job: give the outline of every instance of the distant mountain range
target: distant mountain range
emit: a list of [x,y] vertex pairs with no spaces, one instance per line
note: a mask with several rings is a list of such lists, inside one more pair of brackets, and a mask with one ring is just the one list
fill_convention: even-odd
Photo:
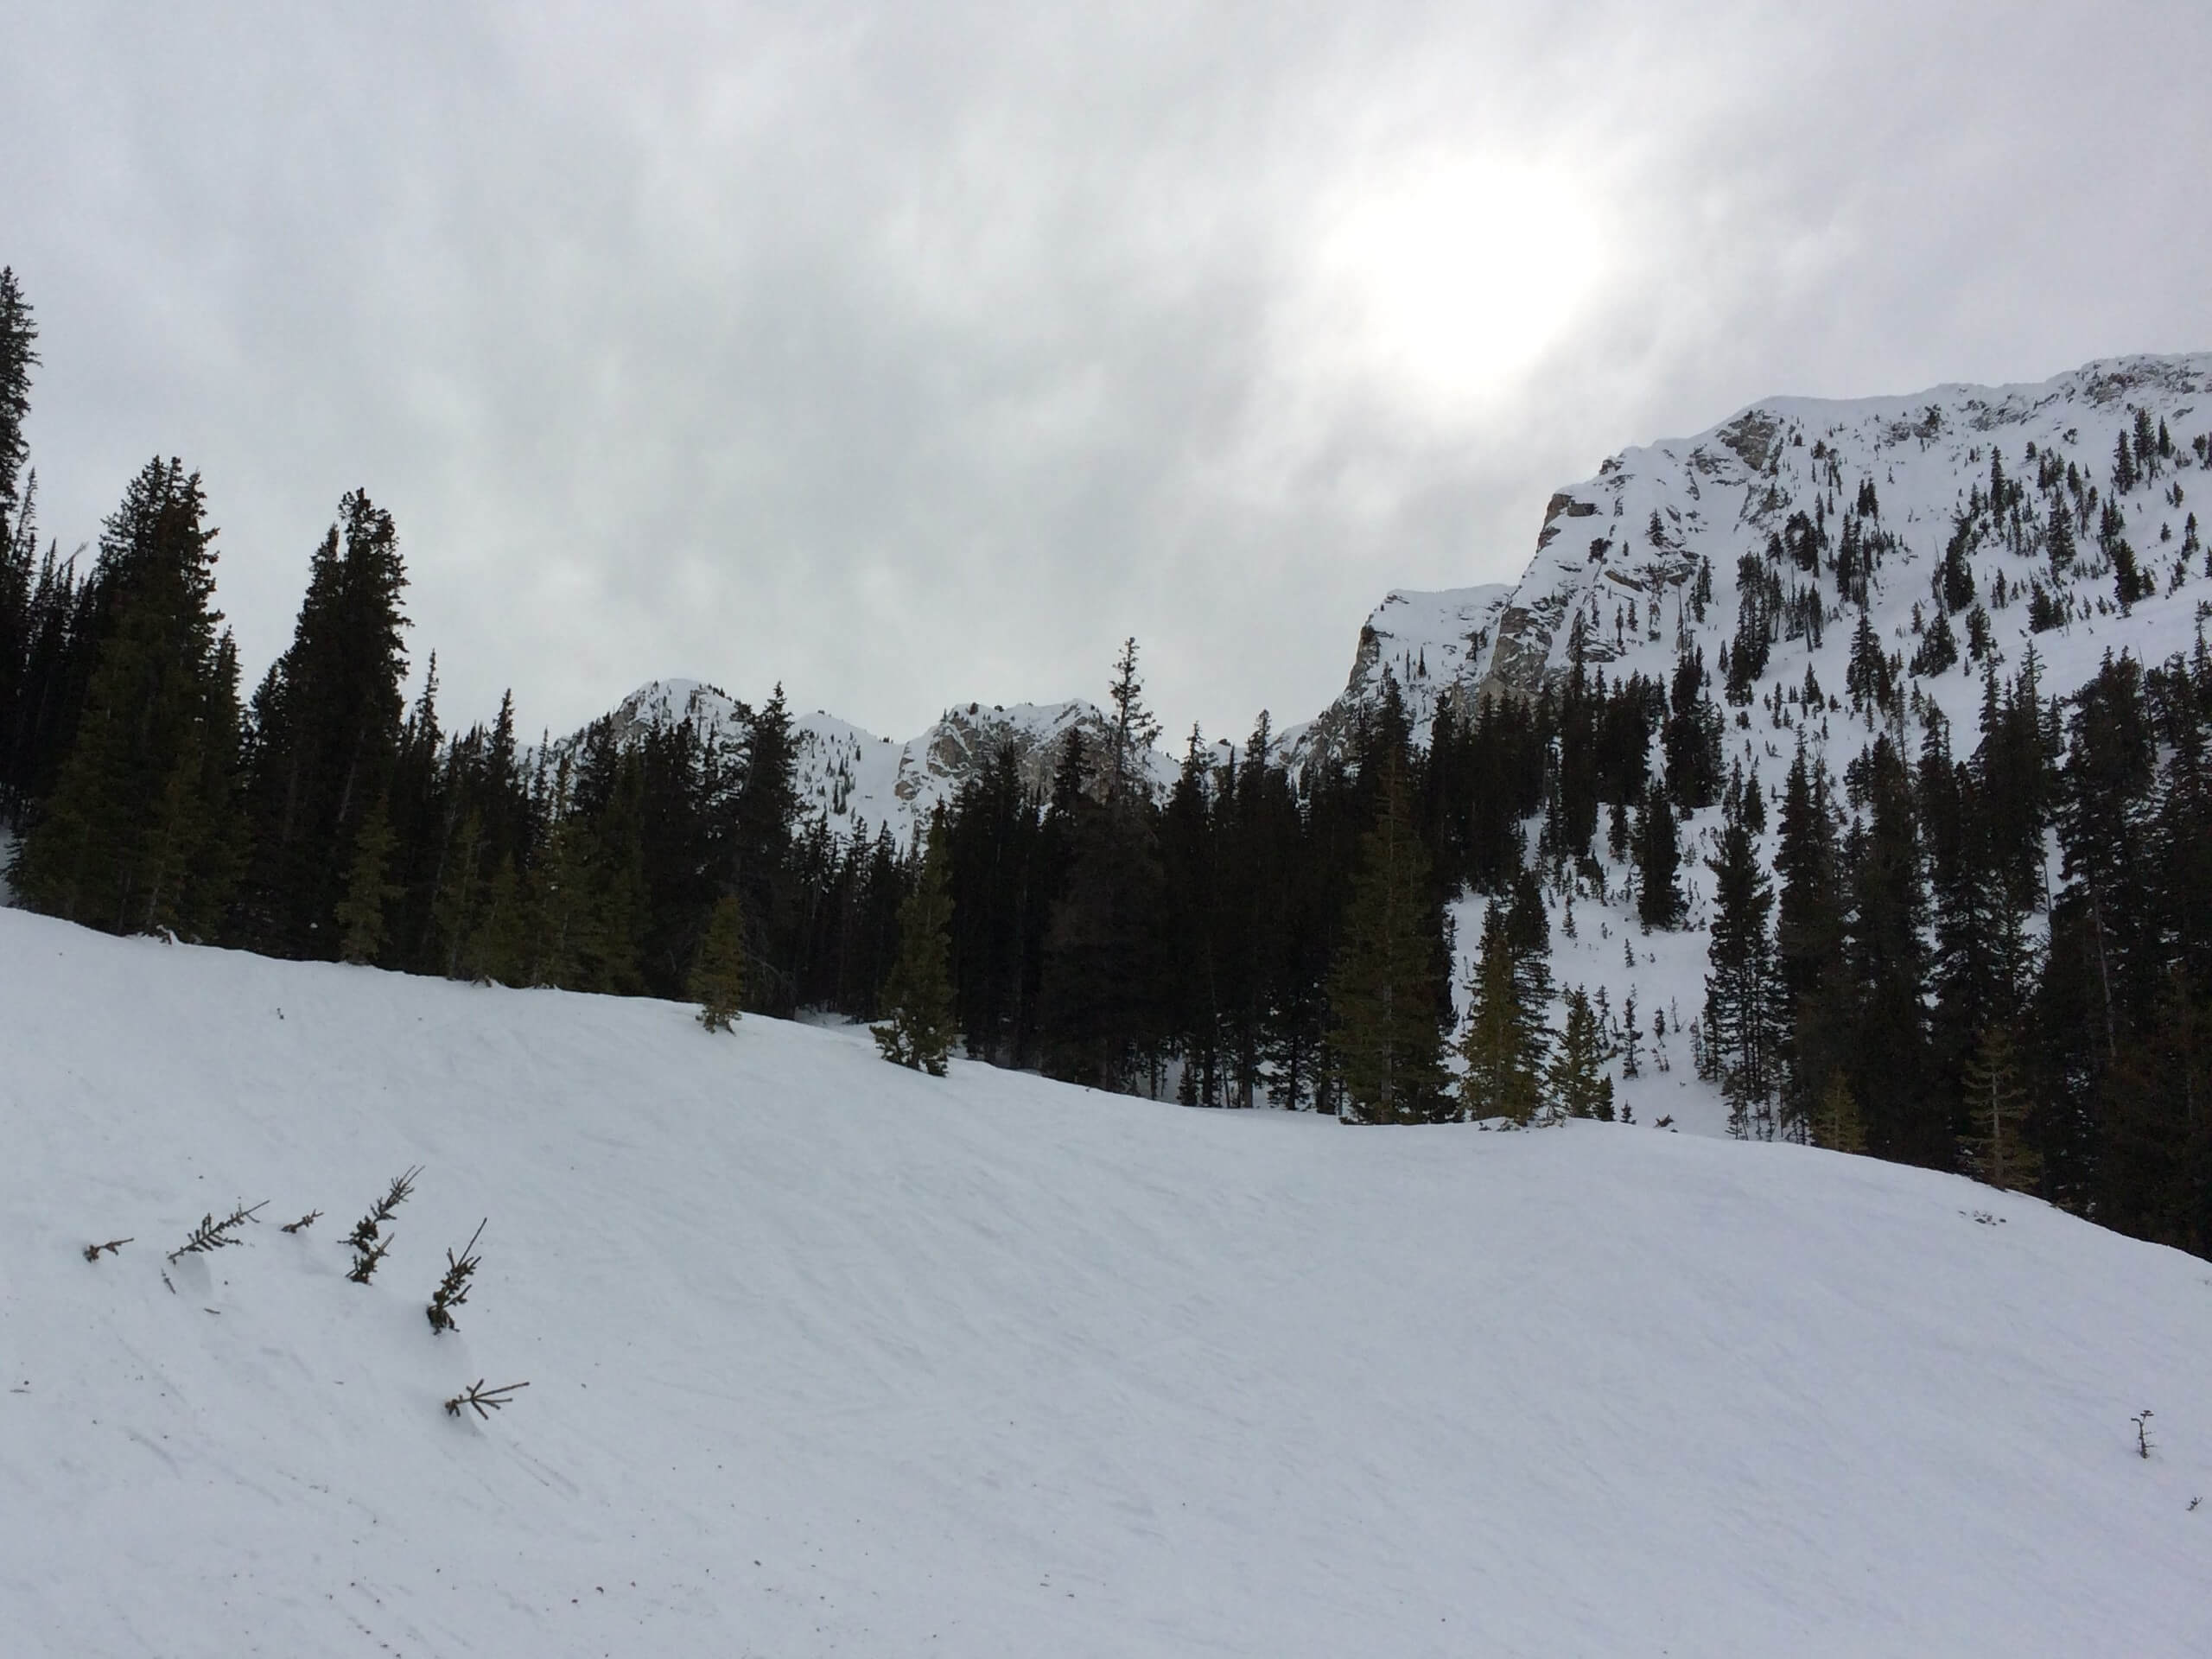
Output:
[[[2032,642],[2044,665],[2044,694],[2071,690],[2110,649],[2155,660],[2193,645],[2201,600],[2212,595],[2190,497],[2212,439],[2212,353],[2102,359],[2043,383],[2000,386],[1952,385],[1905,396],[1848,400],[1768,398],[1696,435],[1624,450],[1550,499],[1530,561],[1518,583],[1389,594],[1361,625],[1346,689],[1326,709],[1275,733],[1280,753],[1294,770],[1342,750],[1358,717],[1395,679],[1420,738],[1441,704],[1534,696],[1576,653],[1609,676],[1668,677],[1685,650],[1715,665],[1737,640],[1747,607],[1780,607],[1781,635],[1740,685],[1737,728],[1751,756],[1782,753],[1781,731],[1829,741],[1832,713],[1807,720],[1808,684],[1831,697],[1842,688],[1861,595],[1824,576],[1847,533],[1861,551],[1866,616],[1921,705],[1971,721],[1986,661],[2016,666]],[[897,743],[822,711],[796,718],[801,795],[840,834],[887,825],[902,840],[1007,742],[1033,786],[1046,787],[1068,729],[1102,738],[1107,717],[1089,701],[955,706],[922,734]],[[671,678],[640,687],[611,713],[620,729],[689,719],[715,733],[730,725],[737,705],[709,684]],[[1967,572],[1979,606],[1953,655],[1921,648],[1947,551],[1963,535],[1952,563]],[[2115,559],[2135,563],[2141,597],[2119,603]],[[1162,789],[1175,777],[1174,758],[1154,750],[1149,772]],[[2115,478],[2124,438],[2134,477]]]

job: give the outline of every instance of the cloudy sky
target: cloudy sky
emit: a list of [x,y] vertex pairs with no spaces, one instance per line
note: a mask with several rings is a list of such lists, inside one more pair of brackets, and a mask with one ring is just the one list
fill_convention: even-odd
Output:
[[48,533],[87,541],[137,465],[157,450],[200,468],[222,534],[221,593],[254,674],[287,639],[308,556],[345,489],[365,486],[402,528],[417,655],[438,651],[448,721],[486,715],[512,683],[528,725],[574,726],[649,677],[688,674],[907,736],[949,702],[1100,696],[1119,639],[1138,637],[1154,703],[1171,725],[1240,738],[1260,708],[1302,718],[1340,689],[1360,618],[1391,587],[1452,587],[1518,575],[1548,493],[1624,445],[1701,429],[1761,395],[1901,392],[1940,381],[2038,379],[2101,354],[2212,347],[2212,19],[2202,0],[1991,4],[1327,3],[858,6],[716,3],[25,3],[0,29],[0,250],[37,308],[43,357],[29,428]]

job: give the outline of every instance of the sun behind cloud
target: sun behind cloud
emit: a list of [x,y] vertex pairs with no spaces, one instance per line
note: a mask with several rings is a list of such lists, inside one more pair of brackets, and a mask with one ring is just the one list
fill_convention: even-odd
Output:
[[1431,156],[1347,181],[1320,200],[1306,303],[1299,308],[1313,354],[1334,374],[1368,383],[1388,398],[1446,422],[1471,413],[1519,380],[1566,332],[1605,270],[1606,254],[1593,194],[1562,168],[1504,158]]

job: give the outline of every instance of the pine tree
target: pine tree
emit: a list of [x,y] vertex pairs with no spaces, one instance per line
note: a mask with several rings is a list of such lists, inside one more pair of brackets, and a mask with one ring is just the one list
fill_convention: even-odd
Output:
[[746,985],[746,956],[743,912],[741,899],[734,893],[723,894],[714,907],[689,981],[690,997],[700,1005],[697,1019],[709,1032],[728,1031],[739,1018]]
[[1596,1013],[1584,988],[1575,987],[1565,995],[1565,1025],[1558,1047],[1548,1068],[1547,1079],[1553,1104],[1567,1116],[1611,1121],[1614,1116],[1612,1080],[1603,1072],[1604,1046]]
[[1708,1065],[1717,1075],[1730,1106],[1731,1133],[1771,1140],[1776,1129],[1773,1110],[1783,1029],[1782,988],[1767,921],[1773,907],[1772,888],[1760,863],[1742,803],[1744,786],[1738,779],[1730,789],[1719,857],[1706,861],[1716,880],[1703,1020]]
[[342,945],[334,911],[346,895],[352,854],[372,805],[386,794],[404,711],[401,686],[406,668],[401,599],[407,581],[392,518],[358,489],[341,498],[338,518],[311,559],[308,582],[291,643],[266,676],[253,701],[255,734],[249,800],[255,844],[242,904],[245,942],[256,948],[286,956],[334,957]]
[[1482,936],[1470,986],[1470,1014],[1459,1046],[1465,1067],[1459,1083],[1464,1116],[1476,1120],[1501,1117],[1525,1126],[1543,1104],[1546,1035],[1543,1007],[1529,1006],[1520,952],[1514,946],[1506,909],[1494,903],[1485,910]]
[[1829,1073],[1811,1119],[1813,1143],[1825,1149],[1862,1154],[1866,1151],[1866,1134],[1857,1103],[1844,1072],[1839,1070]]
[[395,840],[385,801],[380,796],[363,819],[355,842],[345,898],[337,906],[333,917],[340,931],[340,959],[346,963],[360,964],[376,962],[387,937],[387,908],[402,890],[387,878]]
[[1443,1070],[1439,1029],[1443,963],[1441,912],[1430,889],[1430,861],[1413,828],[1407,782],[1394,751],[1386,755],[1375,819],[1361,842],[1360,858],[1328,987],[1332,1049],[1347,1122],[1403,1123],[1433,1121],[1442,1115]]
[[953,988],[949,967],[952,913],[945,822],[942,810],[932,817],[918,878],[899,912],[899,951],[882,996],[891,1018],[871,1030],[880,1051],[887,1061],[944,1077],[956,1032]]
[[0,267],[0,546],[3,546],[16,529],[16,516],[25,499],[18,491],[29,448],[22,430],[29,409],[30,370],[41,361],[34,347],[37,334],[30,307],[11,268]]
[[1665,788],[1656,784],[1648,791],[1631,837],[1637,876],[1637,912],[1645,929],[1670,930],[1681,926],[1686,908],[1679,881],[1680,852],[1673,804]]
[[1974,1133],[1963,1141],[1961,1149],[1977,1176],[1991,1185],[2005,1190],[2032,1190],[2040,1179],[2040,1157],[2022,1135],[2027,1103],[2011,1037],[2001,1024],[1986,1027],[1965,1071],[1966,1093]]
[[213,531],[205,526],[200,481],[177,461],[153,461],[142,470],[105,528],[97,585],[114,595],[115,622],[99,645],[73,740],[50,795],[41,804],[18,852],[12,880],[31,907],[115,931],[181,926],[193,934],[211,931],[235,872],[234,788],[238,738],[234,648],[214,635]]

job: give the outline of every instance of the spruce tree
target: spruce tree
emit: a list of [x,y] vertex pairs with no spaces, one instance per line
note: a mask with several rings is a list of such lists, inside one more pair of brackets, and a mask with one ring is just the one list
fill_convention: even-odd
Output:
[[28,448],[22,429],[29,407],[30,371],[40,363],[35,347],[37,334],[30,307],[11,268],[0,267],[0,549],[3,549],[16,528],[17,514],[26,503],[20,489]]
[[1845,1074],[1840,1069],[1829,1072],[1810,1120],[1813,1143],[1826,1149],[1863,1154],[1866,1150],[1866,1135],[1858,1106]]
[[1730,787],[1719,856],[1706,861],[1716,880],[1703,1023],[1708,1066],[1717,1076],[1729,1105],[1732,1134],[1773,1139],[1783,1025],[1782,982],[1777,972],[1769,922],[1774,898],[1743,807],[1745,786],[1739,778]]
[[1553,1105],[1567,1116],[1611,1121],[1614,1116],[1612,1079],[1603,1072],[1604,1045],[1597,1016],[1586,989],[1578,986],[1565,994],[1565,1026],[1546,1075]]
[[953,906],[950,890],[948,840],[943,812],[933,815],[917,880],[899,911],[899,951],[882,995],[891,1017],[871,1029],[880,1052],[887,1061],[944,1077],[956,1032],[953,988],[949,967]]
[[341,952],[335,909],[346,895],[353,849],[372,804],[385,795],[402,727],[405,573],[391,517],[356,490],[341,498],[338,518],[311,559],[308,582],[291,643],[256,692],[250,803],[255,845],[242,903],[245,943],[276,955],[327,958]]
[[1470,988],[1470,1014],[1459,1046],[1465,1065],[1459,1086],[1464,1116],[1476,1120],[1503,1117],[1520,1125],[1530,1122],[1543,1103],[1546,1036],[1543,1007],[1529,1005],[1521,954],[1514,946],[1507,910],[1495,903],[1487,907]]
[[1376,815],[1360,845],[1360,858],[1328,987],[1332,1049],[1346,1122],[1408,1123],[1437,1120],[1442,1115],[1443,1071],[1439,1027],[1443,976],[1442,918],[1430,887],[1431,863],[1413,827],[1407,781],[1395,751],[1386,754]]
[[385,802],[380,796],[364,817],[355,840],[345,897],[336,906],[334,918],[340,931],[340,960],[361,965],[377,961],[388,933],[387,908],[402,890],[388,878],[395,837]]
[[2007,1190],[2033,1190],[2040,1178],[2040,1158],[2023,1134],[2027,1103],[2012,1039],[2002,1024],[1986,1027],[1964,1071],[1965,1091],[1974,1131],[1961,1145],[1974,1173],[1991,1185]]
[[1639,920],[1647,930],[1671,930],[1681,925],[1686,907],[1678,877],[1681,855],[1673,804],[1665,788],[1655,783],[1648,791],[1631,838],[1637,877],[1637,910]]
[[689,980],[690,997],[699,1004],[698,1020],[709,1032],[728,1031],[740,1017],[746,986],[746,942],[742,906],[737,893],[726,893],[715,904]]
[[200,480],[175,461],[154,461],[138,474],[105,528],[98,583],[114,596],[115,622],[99,646],[76,732],[53,790],[38,809],[16,858],[13,883],[29,906],[112,931],[177,926],[199,936],[212,931],[235,873],[234,801],[238,737],[234,648],[214,634],[213,530],[206,526]]

